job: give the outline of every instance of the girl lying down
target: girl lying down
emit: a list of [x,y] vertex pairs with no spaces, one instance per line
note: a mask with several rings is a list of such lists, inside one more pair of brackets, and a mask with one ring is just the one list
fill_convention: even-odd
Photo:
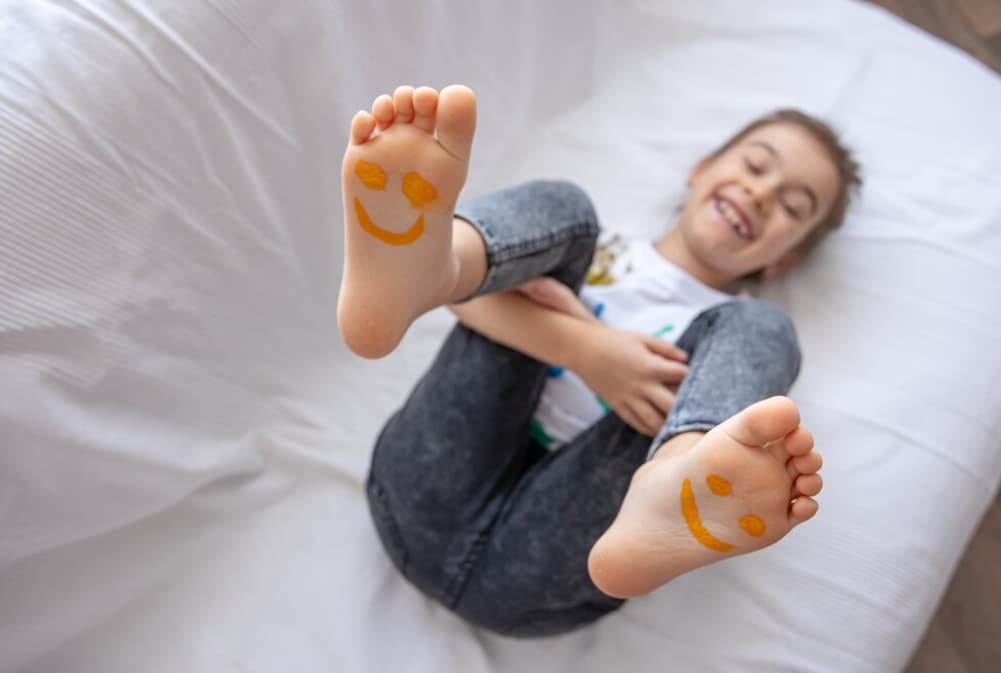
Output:
[[737,281],[781,275],[842,221],[853,188],[860,184],[858,166],[827,125],[798,111],[781,110],[749,124],[690,170],[686,202],[669,230],[654,242],[601,233],[591,202],[579,188],[565,182],[529,182],[455,207],[467,173],[475,126],[476,100],[469,88],[453,86],[442,89],[400,87],[354,117],[343,165],[346,253],[338,311],[340,331],[350,350],[363,357],[380,358],[394,349],[414,319],[435,307],[448,306],[460,320],[401,409],[389,419],[377,440],[367,487],[372,514],[387,553],[403,575],[423,592],[474,624],[508,635],[541,637],[585,625],[694,568],[771,545],[816,514],[822,459],[793,402],[785,396],[800,369],[800,352],[789,317],[764,302],[731,293]]

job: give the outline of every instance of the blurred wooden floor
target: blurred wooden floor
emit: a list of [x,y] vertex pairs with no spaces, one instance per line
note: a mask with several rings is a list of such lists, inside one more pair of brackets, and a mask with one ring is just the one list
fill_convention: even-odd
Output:
[[881,6],[913,24],[963,49],[1001,74],[1001,0],[869,0],[874,4]]
[[[970,545],[931,624],[905,673],[1001,673],[1001,496],[990,509]],[[870,0],[923,29],[965,50],[1001,74],[1001,0]]]

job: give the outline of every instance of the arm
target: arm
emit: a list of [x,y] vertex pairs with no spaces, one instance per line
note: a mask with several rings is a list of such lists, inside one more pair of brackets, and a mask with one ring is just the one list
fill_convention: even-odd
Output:
[[641,433],[653,436],[658,431],[673,403],[677,386],[687,373],[686,354],[672,344],[652,336],[614,329],[591,317],[584,319],[539,304],[517,290],[480,297],[463,304],[449,307],[466,326],[495,341],[543,362],[566,368],[574,372],[628,424]]
[[589,337],[600,324],[587,322],[568,314],[560,312],[536,302],[520,292],[511,291],[480,297],[462,304],[448,306],[463,324],[488,338],[543,362],[575,371],[583,358]]

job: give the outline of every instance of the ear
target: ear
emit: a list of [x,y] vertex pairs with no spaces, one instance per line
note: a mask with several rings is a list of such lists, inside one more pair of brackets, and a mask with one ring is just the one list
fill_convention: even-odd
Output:
[[799,264],[803,258],[802,254],[799,250],[795,249],[788,252],[777,261],[767,266],[763,270],[763,279],[766,280],[777,277],[787,272]]

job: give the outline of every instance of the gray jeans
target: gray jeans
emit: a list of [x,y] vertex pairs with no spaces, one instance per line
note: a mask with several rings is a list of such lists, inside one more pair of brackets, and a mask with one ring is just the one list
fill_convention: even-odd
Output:
[[[590,548],[614,519],[634,472],[647,458],[649,450],[680,431],[711,428],[755,401],[787,391],[798,373],[800,355],[793,326],[785,314],[760,301],[740,300],[714,307],[698,315],[677,343],[689,353],[689,370],[663,428],[653,443],[611,412],[553,454],[546,451],[531,438],[530,423],[547,376],[547,365],[492,341],[458,323],[403,406],[387,422],[376,443],[367,489],[374,522],[391,560],[414,586],[468,621],[501,634],[530,637],[557,634],[591,622],[618,608],[624,602],[604,595],[591,582],[585,565]],[[531,278],[548,275],[579,291],[591,261],[599,228],[590,201],[580,189],[563,182],[532,182],[483,197],[456,213],[479,229],[488,249],[488,273],[479,295],[508,290]]]

